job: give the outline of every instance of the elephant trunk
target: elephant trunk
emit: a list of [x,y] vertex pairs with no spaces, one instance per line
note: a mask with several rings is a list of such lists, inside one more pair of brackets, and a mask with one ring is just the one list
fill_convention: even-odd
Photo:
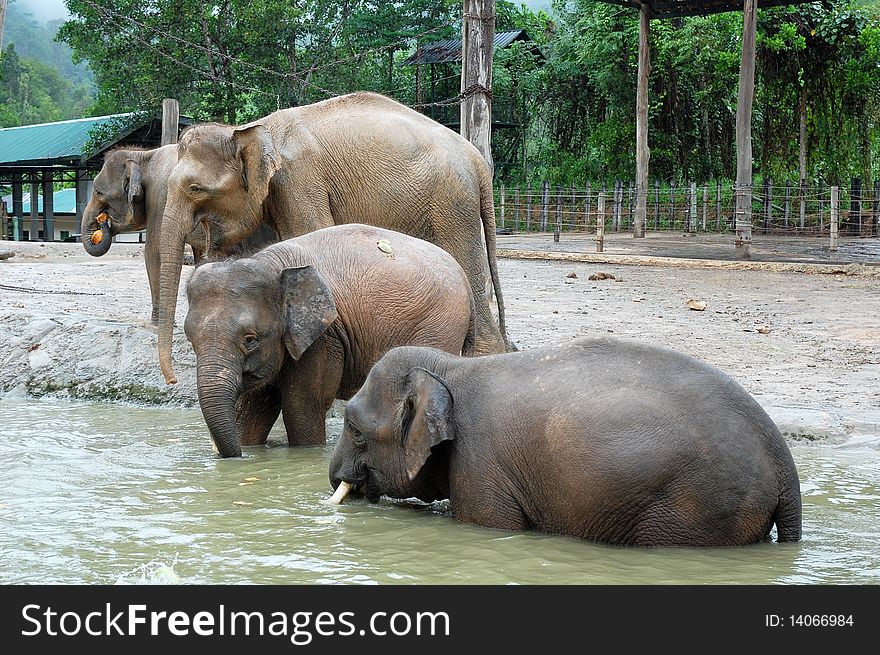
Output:
[[160,249],[159,334],[158,347],[160,365],[167,384],[175,384],[177,380],[173,370],[172,357],[173,330],[179,285],[183,260],[184,240],[192,230],[192,219],[187,220],[186,212],[177,206],[167,207],[162,219]]
[[109,217],[107,213],[93,208],[91,201],[84,211],[81,226],[81,240],[88,254],[97,257],[102,256],[108,252],[112,244],[112,236]]
[[197,367],[197,387],[200,406],[217,452],[222,457],[241,457],[241,446],[242,430],[237,418],[236,406],[241,392],[241,375],[230,366],[216,361],[205,363],[200,362]]

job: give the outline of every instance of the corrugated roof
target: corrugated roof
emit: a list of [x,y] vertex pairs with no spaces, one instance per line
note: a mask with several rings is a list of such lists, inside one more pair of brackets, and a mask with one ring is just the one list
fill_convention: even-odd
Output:
[[0,165],[29,164],[50,164],[77,163],[86,155],[84,151],[92,129],[132,115],[131,113],[112,115],[9,128],[0,129]]
[[[419,47],[413,55],[408,58],[401,64],[402,66],[453,62],[460,61],[462,56],[461,52],[462,46],[461,38],[452,38],[430,43]],[[519,40],[532,41],[525,30],[512,30],[514,31],[496,32],[493,41],[493,51],[507,47],[513,42]]]
[[[76,189],[71,188],[55,191],[53,194],[53,210],[54,214],[76,214]],[[23,193],[23,202],[22,215],[27,216],[31,213],[30,200],[30,193]],[[11,213],[12,209],[12,195],[7,195],[2,198],[6,203],[7,213]],[[42,215],[43,211],[43,195],[40,193],[38,201],[38,214]]]

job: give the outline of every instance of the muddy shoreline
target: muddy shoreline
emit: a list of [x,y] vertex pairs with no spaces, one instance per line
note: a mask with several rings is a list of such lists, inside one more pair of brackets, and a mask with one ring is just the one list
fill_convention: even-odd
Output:
[[[703,359],[727,372],[759,401],[788,437],[880,447],[880,290],[875,267],[854,267],[836,274],[816,275],[814,271],[720,266],[669,266],[670,262],[599,263],[577,255],[558,261],[518,258],[510,251],[499,253],[499,268],[507,309],[509,337],[522,349],[582,336],[607,334],[664,345]],[[15,250],[15,256],[0,263],[0,394],[7,396],[57,396],[99,401],[195,406],[194,356],[181,328],[187,311],[184,284],[193,268],[184,267],[174,340],[174,359],[179,385],[165,386],[156,359],[156,331],[149,323],[149,292],[142,258],[143,244],[116,244],[105,258],[89,258],[78,244],[1,243],[0,250]],[[687,300],[706,301],[705,311],[689,310]],[[616,278],[590,281],[589,276],[602,271]]]

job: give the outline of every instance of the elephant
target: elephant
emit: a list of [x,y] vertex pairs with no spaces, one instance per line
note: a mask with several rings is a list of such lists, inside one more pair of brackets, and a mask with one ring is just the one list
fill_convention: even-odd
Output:
[[[112,237],[118,234],[147,230],[144,256],[152,303],[151,322],[158,325],[159,309],[160,230],[167,194],[167,180],[177,161],[177,145],[168,145],[151,150],[134,148],[112,150],[106,156],[101,170],[95,178],[91,197],[83,213],[81,224],[82,243],[89,254],[98,257],[107,253],[112,245]],[[195,264],[202,262],[210,253],[226,256],[240,256],[254,252],[267,245],[278,241],[277,233],[268,226],[264,226],[244,242],[233,247],[220,248],[220,244],[207,244],[207,235],[200,225],[184,238],[192,249]]]
[[189,307],[183,328],[196,354],[198,399],[215,448],[222,457],[241,456],[241,445],[263,444],[281,411],[290,446],[325,444],[325,415],[334,399],[348,399],[358,390],[373,363],[390,348],[402,345],[424,345],[457,354],[472,354],[475,329],[473,301],[467,277],[453,257],[437,246],[410,236],[359,223],[321,229],[268,247],[253,256],[226,262],[209,262],[195,269],[186,287]]
[[332,454],[329,470],[334,502],[341,502],[347,493],[360,490],[373,503],[382,495],[431,501],[448,498],[455,520],[504,530],[532,530],[573,536],[613,545],[702,547],[744,545],[767,539],[775,522],[778,542],[799,541],[801,533],[801,502],[799,476],[787,445],[772,420],[747,392],[718,368],[663,347],[607,338],[586,338],[524,351],[467,359],[423,347],[395,347],[376,363],[359,392],[346,405],[343,431]]
[[[436,244],[454,256],[468,276],[476,308],[476,355],[506,351],[504,307],[495,258],[494,211],[491,172],[477,149],[460,135],[394,100],[375,93],[359,92],[308,105],[280,110],[254,122],[238,127],[215,124],[196,125],[187,129],[180,137],[177,163],[168,180],[168,199],[163,217],[158,352],[166,383],[176,383],[171,359],[172,325],[176,305],[184,238],[201,223],[226,244],[242,240],[262,223],[269,223],[286,240],[333,224],[363,223],[408,234]],[[498,309],[498,324],[493,320],[486,289],[486,261]]]

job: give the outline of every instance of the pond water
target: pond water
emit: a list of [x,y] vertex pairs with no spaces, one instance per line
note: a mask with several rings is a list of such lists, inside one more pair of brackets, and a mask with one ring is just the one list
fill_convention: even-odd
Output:
[[[880,451],[864,446],[848,447],[803,443],[791,447],[801,476],[804,505],[804,539],[797,544],[764,543],[748,547],[724,549],[639,549],[602,546],[571,538],[530,533],[510,533],[459,524],[440,508],[382,501],[374,506],[359,498],[336,508],[321,503],[330,493],[327,471],[331,447],[295,449],[280,446],[284,430],[277,425],[270,438],[277,445],[246,449],[245,458],[224,461],[214,457],[199,409],[150,408],[57,400],[7,397],[0,402],[0,583],[381,583],[596,584],[747,583],[880,584]],[[338,418],[328,427],[334,441],[342,426]]]

